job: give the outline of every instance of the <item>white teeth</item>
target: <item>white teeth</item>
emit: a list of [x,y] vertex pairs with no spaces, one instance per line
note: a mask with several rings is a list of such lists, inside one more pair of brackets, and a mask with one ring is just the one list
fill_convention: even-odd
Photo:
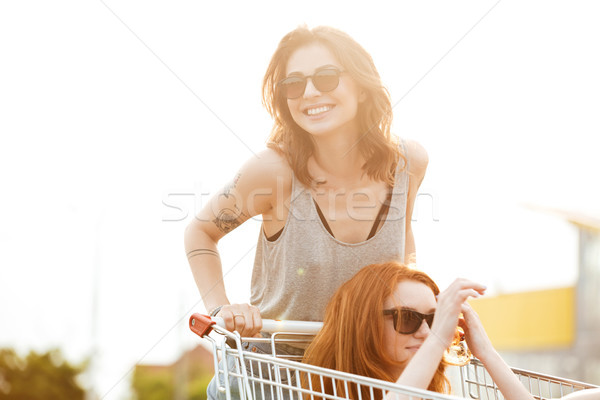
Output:
[[313,108],[309,109],[306,111],[308,115],[316,115],[330,110],[334,107],[330,106],[323,106],[321,107]]

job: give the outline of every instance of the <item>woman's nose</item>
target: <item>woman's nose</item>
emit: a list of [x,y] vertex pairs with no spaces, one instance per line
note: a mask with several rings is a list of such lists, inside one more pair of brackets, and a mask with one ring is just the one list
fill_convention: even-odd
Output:
[[418,330],[416,331],[414,335],[418,337],[427,337],[431,331],[429,326],[425,320],[422,320],[421,324]]
[[322,93],[314,86],[312,78],[307,78],[307,81],[305,89],[303,96],[303,98],[309,98],[313,97],[318,96]]

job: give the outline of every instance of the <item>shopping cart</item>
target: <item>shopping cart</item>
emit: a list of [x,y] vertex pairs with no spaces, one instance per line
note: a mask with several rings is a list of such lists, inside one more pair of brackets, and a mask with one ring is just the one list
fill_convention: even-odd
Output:
[[[250,400],[256,399],[291,400],[317,399],[344,400],[353,398],[352,393],[358,394],[354,400],[366,400],[381,397],[381,393],[390,393],[398,399],[454,400],[467,398],[485,400],[502,400],[503,396],[481,363],[474,358],[467,366],[453,368],[449,373],[459,377],[460,383],[458,389],[453,385],[454,395],[445,395],[434,392],[404,386],[389,382],[301,363],[301,356],[281,354],[280,347],[287,345],[303,346],[308,344],[321,327],[321,323],[313,322],[263,320],[263,330],[272,334],[269,338],[241,338],[237,332],[230,332],[225,329],[221,319],[194,313],[189,320],[190,330],[212,343],[215,377],[220,395],[227,400],[235,399]],[[598,387],[590,384],[514,368],[515,373],[537,400],[559,398],[575,391]],[[270,348],[270,354],[256,353],[256,346]],[[319,388],[325,387],[328,382],[333,391],[327,394]],[[318,388],[311,385],[315,380],[320,383]]]

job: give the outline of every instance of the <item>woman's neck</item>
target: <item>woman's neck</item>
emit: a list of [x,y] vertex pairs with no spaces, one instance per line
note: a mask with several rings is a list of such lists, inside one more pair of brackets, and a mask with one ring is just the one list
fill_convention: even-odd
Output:
[[317,181],[334,177],[342,181],[346,180],[355,181],[361,178],[363,172],[362,167],[365,161],[359,149],[360,141],[353,136],[339,137],[320,137],[314,138],[315,145],[312,160],[309,161],[309,170],[312,169],[311,174]]

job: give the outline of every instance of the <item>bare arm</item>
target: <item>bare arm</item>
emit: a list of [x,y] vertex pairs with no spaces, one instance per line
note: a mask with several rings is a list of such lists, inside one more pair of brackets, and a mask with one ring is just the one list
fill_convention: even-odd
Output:
[[590,389],[580,390],[576,392],[572,393],[561,398],[563,400],[596,400],[600,399],[600,388]]
[[405,262],[408,263],[414,261],[416,250],[411,221],[415,202],[419,188],[424,178],[428,163],[428,156],[426,151],[419,143],[412,141],[406,141],[406,149],[409,166],[409,184],[406,215],[406,230],[405,253]]
[[533,397],[496,351],[488,337],[476,313],[468,304],[464,304],[462,308],[463,318],[460,323],[464,330],[468,346],[474,355],[482,362],[506,400],[533,400]]
[[218,241],[224,236],[252,217],[259,214],[266,215],[272,210],[276,194],[275,188],[277,169],[273,167],[279,159],[273,150],[267,150],[259,154],[259,158],[252,158],[243,166],[233,180],[217,193],[189,224],[185,232],[185,248],[191,270],[203,300],[205,307],[209,311],[219,306],[224,306],[218,315],[224,318],[228,330],[238,330],[242,336],[251,336],[257,333],[263,325],[257,308],[246,304],[238,304],[230,305],[223,282],[222,266],[217,247]]

